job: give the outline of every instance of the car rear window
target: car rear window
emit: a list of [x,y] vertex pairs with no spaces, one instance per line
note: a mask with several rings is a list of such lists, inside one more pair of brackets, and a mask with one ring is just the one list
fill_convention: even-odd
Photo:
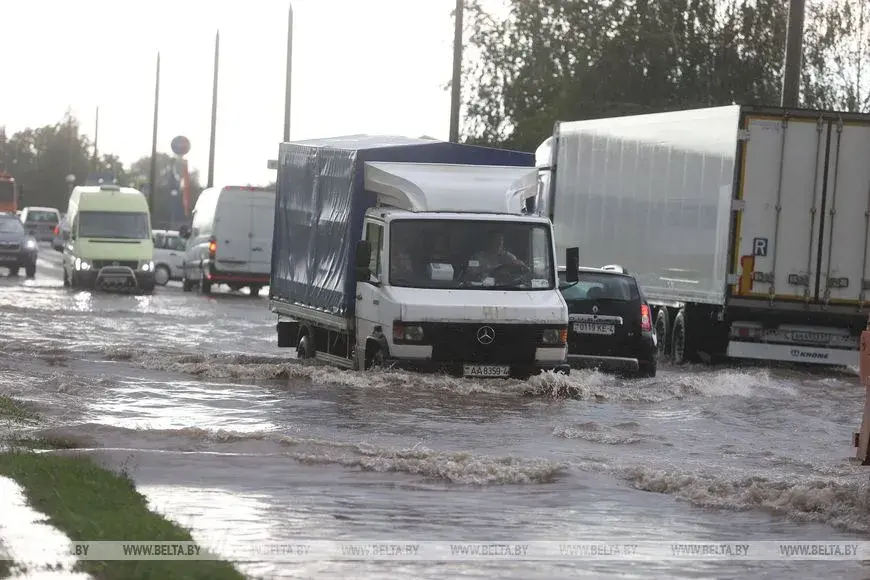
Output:
[[623,275],[583,272],[579,273],[579,281],[575,284],[566,284],[565,272],[559,272],[560,290],[566,300],[598,300],[602,299],[619,300],[638,300],[640,296],[636,283],[633,278]]
[[49,223],[53,225],[59,223],[58,214],[53,212],[43,211],[29,211],[25,220],[29,223]]

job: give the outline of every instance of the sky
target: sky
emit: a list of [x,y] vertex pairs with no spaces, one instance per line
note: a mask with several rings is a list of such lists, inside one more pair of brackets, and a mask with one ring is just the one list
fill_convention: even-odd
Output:
[[[207,176],[215,31],[220,30],[219,88],[215,164],[215,184],[264,184],[276,178],[266,162],[275,158],[283,134],[288,0],[247,0],[243,2],[195,0],[7,0],[3,2],[3,28],[0,41],[3,57],[3,86],[14,90],[0,90],[0,123],[9,132],[59,122],[69,107],[81,122],[83,131],[93,140],[96,110],[99,106],[99,151],[117,154],[127,164],[151,152],[156,56],[161,55],[158,150],[169,153],[171,138],[182,134],[191,140],[190,165]],[[291,0],[294,11],[291,140],[363,133],[448,138],[450,95],[446,87],[452,72],[453,0]]]

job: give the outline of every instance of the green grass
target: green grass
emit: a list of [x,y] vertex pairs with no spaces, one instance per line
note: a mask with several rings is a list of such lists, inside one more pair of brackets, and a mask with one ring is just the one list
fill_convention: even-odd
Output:
[[[149,510],[144,496],[137,492],[131,480],[101,468],[85,457],[66,457],[43,453],[14,451],[0,454],[0,475],[11,477],[23,486],[28,502],[34,509],[47,515],[54,526],[61,530],[73,541],[193,541],[189,531]],[[217,580],[245,578],[230,563],[219,561],[83,561],[78,562],[78,567],[99,580],[162,580],[170,578],[180,580],[206,579]]]
[[39,418],[37,414],[27,409],[27,407],[20,402],[6,396],[0,395],[0,421],[5,421],[17,423],[34,423],[38,422]]
[[[5,446],[9,451],[0,453],[0,476],[11,477],[23,487],[30,507],[48,516],[51,523],[74,541],[193,541],[189,531],[149,510],[145,497],[138,492],[127,474],[119,475],[99,467],[85,456],[61,456],[48,453],[33,453],[30,449],[72,449],[80,446],[75,440],[49,434],[32,436],[13,434],[4,438],[0,430],[0,450]],[[241,580],[245,578],[230,563],[216,560],[188,561],[94,561],[82,560],[76,566],[98,580]],[[15,399],[0,395],[0,425],[38,425],[41,421],[39,416]],[[0,579],[11,575],[13,562],[0,559]],[[4,499],[0,498],[0,514]]]

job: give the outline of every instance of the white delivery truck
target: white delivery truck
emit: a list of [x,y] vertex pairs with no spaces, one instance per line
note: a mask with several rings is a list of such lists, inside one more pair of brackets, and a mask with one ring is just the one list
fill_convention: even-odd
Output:
[[252,296],[258,296],[263,286],[268,285],[270,278],[272,235],[275,200],[275,190],[267,187],[245,186],[210,187],[200,194],[195,205],[190,226],[185,225],[180,228],[179,235],[186,240],[182,269],[182,288],[186,293],[197,287],[202,294],[210,294],[213,286],[224,284],[236,291],[247,285]]
[[427,140],[391,137],[358,136],[280,144],[270,295],[271,309],[278,314],[278,346],[296,348],[299,359],[317,358],[342,367],[359,369],[386,366],[475,377],[525,377],[547,369],[567,373],[567,305],[559,292],[551,220],[523,212],[537,193],[534,155]]
[[555,134],[539,148],[536,158],[541,186],[536,210],[554,220],[557,251],[578,247],[581,263],[619,263],[635,274],[654,308],[660,354],[671,355],[677,363],[698,358],[705,361],[726,357],[837,365],[858,365],[859,336],[868,317],[868,229],[870,218],[870,115],[734,106],[583,121],[556,123]]

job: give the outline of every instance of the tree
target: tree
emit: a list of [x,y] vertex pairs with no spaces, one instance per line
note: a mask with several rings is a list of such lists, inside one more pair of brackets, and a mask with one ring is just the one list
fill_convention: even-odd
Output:
[[[504,18],[486,12],[477,0],[469,0],[470,57],[462,74],[466,88],[464,134],[466,141],[533,151],[552,132],[553,121],[584,119],[738,103],[747,104],[779,104],[788,4],[781,0],[571,0],[508,0],[510,11]],[[824,57],[841,45],[842,30],[824,37],[808,33],[806,44],[807,68],[823,70]],[[811,106],[827,102],[848,106],[847,99],[835,95],[826,101],[820,96],[828,78],[814,73],[804,76],[804,103]],[[812,9],[809,30],[814,32],[821,8]],[[853,24],[847,31],[862,39],[863,27]],[[836,0],[848,5],[870,0]],[[826,17],[837,23],[835,15]]]
[[805,65],[803,75],[806,100],[821,108],[846,110],[852,112],[870,112],[870,80],[864,70],[870,61],[870,0],[829,0],[809,5],[810,18],[806,33],[808,48],[805,54]]
[[[184,221],[180,212],[182,208],[180,194],[177,190],[181,169],[175,156],[158,152],[157,163],[157,186],[153,200],[152,221],[155,228],[174,228],[180,226]],[[133,162],[130,166],[127,178],[130,185],[147,193],[149,187],[151,164],[151,156],[145,156]],[[193,169],[190,173],[190,204],[191,210],[202,190],[198,171]],[[171,191],[176,190],[175,196]]]

